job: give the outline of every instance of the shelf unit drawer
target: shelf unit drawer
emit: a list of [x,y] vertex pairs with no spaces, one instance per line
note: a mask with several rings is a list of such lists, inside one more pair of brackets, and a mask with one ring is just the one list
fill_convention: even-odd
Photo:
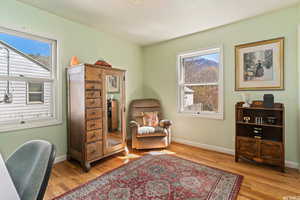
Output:
[[102,103],[100,98],[96,99],[86,99],[86,107],[89,108],[93,108],[102,107]]
[[91,143],[86,145],[86,156],[88,161],[92,160],[97,159],[97,158],[102,156],[103,154],[102,145],[102,141],[96,141],[98,142]]
[[97,141],[102,139],[102,129],[97,129],[99,130],[87,131],[86,136],[86,142],[88,143]]
[[86,125],[87,132],[88,131],[98,129],[102,129],[102,120],[98,119],[96,120],[87,120]]
[[86,118],[87,120],[91,119],[102,118],[102,109],[100,108],[89,108],[91,109],[87,109],[86,112]]

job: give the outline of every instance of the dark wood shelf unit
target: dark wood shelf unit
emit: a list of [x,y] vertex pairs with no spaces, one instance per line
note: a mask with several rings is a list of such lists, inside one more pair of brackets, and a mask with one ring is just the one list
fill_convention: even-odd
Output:
[[[254,101],[250,107],[241,107],[245,102],[238,102],[236,105],[236,134],[235,157],[236,162],[238,162],[239,158],[244,158],[252,160],[257,162],[262,163],[273,165],[280,167],[281,171],[284,171],[285,165],[285,154],[284,149],[285,139],[284,110],[284,105],[280,103],[275,103],[273,108],[268,108],[264,107],[262,101]],[[275,117],[276,119],[275,123],[271,124],[267,122],[267,117]],[[255,120],[256,117],[261,117],[264,121],[261,123],[256,123]],[[258,135],[253,131],[258,128],[262,133]],[[250,119],[247,123],[244,119],[244,117],[250,117]]]
[[247,122],[249,123],[241,121],[238,121],[235,123],[245,125],[250,125],[261,126],[270,127],[283,128],[283,125],[279,125],[269,124],[261,124],[253,123]]
[[254,110],[265,110],[278,111],[282,111],[285,109],[281,108],[275,108],[277,107],[271,108],[257,107],[238,107],[238,109]]

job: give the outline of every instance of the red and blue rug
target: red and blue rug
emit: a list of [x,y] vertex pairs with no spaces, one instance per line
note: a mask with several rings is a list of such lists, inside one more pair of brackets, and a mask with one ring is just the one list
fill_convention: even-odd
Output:
[[55,200],[232,200],[236,199],[243,177],[239,175],[200,164],[171,155],[146,155],[137,160],[131,162],[105,174],[67,193],[55,198]]

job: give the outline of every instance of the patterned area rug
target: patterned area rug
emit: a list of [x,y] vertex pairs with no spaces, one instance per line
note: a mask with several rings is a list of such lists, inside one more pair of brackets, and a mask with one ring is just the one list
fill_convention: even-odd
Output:
[[131,162],[101,176],[71,191],[54,199],[57,200],[231,200],[236,199],[243,177],[239,175],[217,169],[190,161],[171,155],[146,155],[137,160]]

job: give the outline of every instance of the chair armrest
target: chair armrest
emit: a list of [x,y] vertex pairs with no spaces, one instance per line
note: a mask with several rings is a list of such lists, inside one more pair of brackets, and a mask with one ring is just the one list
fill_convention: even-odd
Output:
[[134,127],[139,127],[139,124],[135,121],[130,121],[129,123],[129,127],[133,128]]
[[168,128],[172,125],[172,121],[168,120],[161,120],[160,122],[160,126],[164,128]]

